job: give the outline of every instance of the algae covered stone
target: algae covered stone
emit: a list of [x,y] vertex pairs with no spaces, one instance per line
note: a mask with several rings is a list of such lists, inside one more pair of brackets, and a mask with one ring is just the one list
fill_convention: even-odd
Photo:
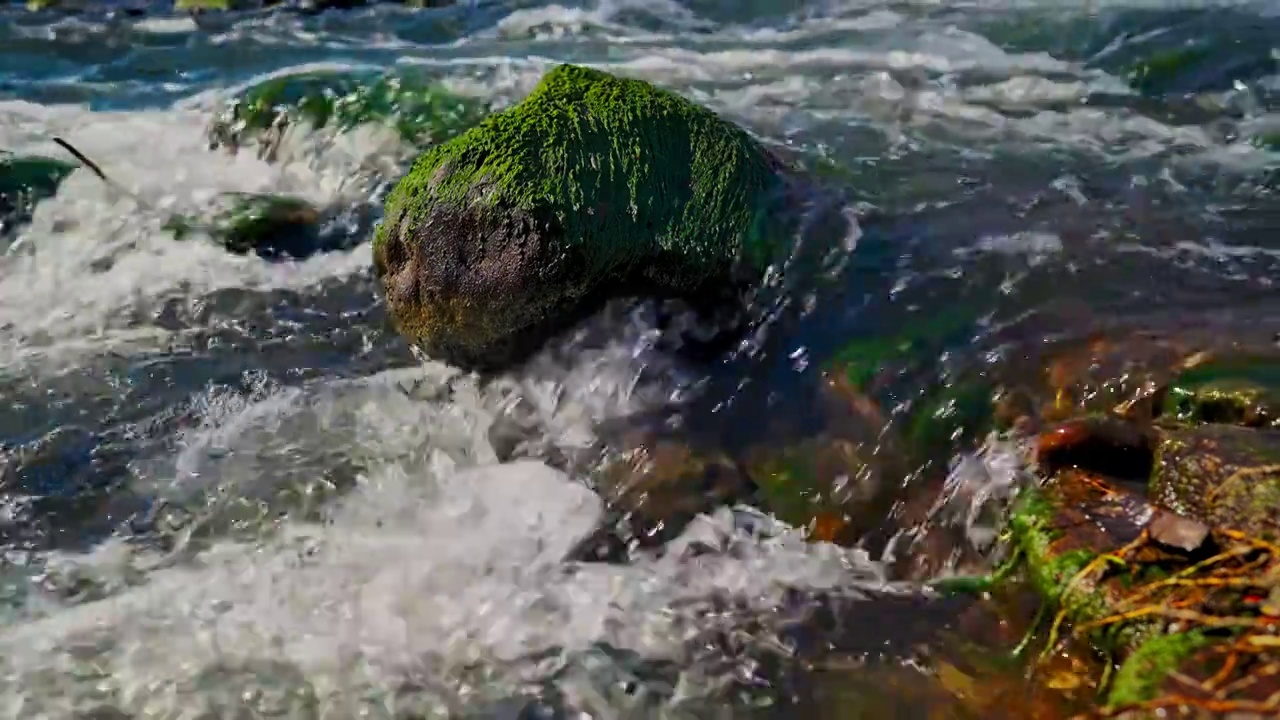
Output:
[[1280,430],[1211,424],[1189,429],[1171,431],[1165,434],[1157,448],[1150,490],[1152,496],[1161,503],[1219,526],[1233,528],[1268,538],[1280,538]]
[[1280,617],[1280,551],[1273,542],[1280,527],[1280,429],[1275,428],[1276,357],[1259,348],[1217,356],[1200,350],[1179,361],[1164,386],[1149,393],[1151,401],[1144,412],[1083,415],[1041,434],[1034,453],[1044,481],[1020,494],[1009,514],[1009,531],[1028,578],[1055,610],[1050,638],[1066,635],[1087,640],[1102,661],[1118,665],[1109,682],[1102,681],[1106,716],[1148,719],[1176,707],[1181,716],[1202,717],[1211,708],[1234,717],[1248,717],[1261,707],[1270,718],[1280,706],[1280,681],[1273,680],[1280,665],[1274,631],[1275,618]]
[[243,193],[225,193],[212,206],[192,215],[174,215],[165,225],[178,241],[185,239],[194,231],[202,231],[232,254],[254,254],[266,260],[304,259],[319,253],[345,250],[354,246],[363,234],[359,229],[360,225],[368,226],[371,214],[366,207],[319,208],[306,200],[286,195]]
[[428,79],[406,74],[322,70],[282,75],[251,86],[230,101],[209,126],[207,134],[211,148],[225,148],[233,152],[247,145],[256,145],[259,156],[267,160],[275,159],[285,130],[302,123],[312,129],[330,129],[341,134],[362,125],[379,124],[392,128],[407,145],[420,149],[448,140],[475,125],[489,112],[489,105],[478,99],[459,95]]
[[706,299],[752,279],[769,263],[786,230],[779,202],[788,185],[786,168],[740,128],[675,93],[585,67],[562,65],[549,72],[527,98],[456,138],[425,153],[388,197],[384,221],[373,242],[375,269],[382,282],[391,314],[402,333],[429,355],[464,366],[500,366],[516,360],[611,297],[638,295]]

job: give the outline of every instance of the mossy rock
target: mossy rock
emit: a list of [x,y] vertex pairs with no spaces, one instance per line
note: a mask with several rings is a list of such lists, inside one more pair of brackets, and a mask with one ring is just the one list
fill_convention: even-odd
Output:
[[549,72],[527,98],[460,136],[423,154],[387,199],[385,218],[373,242],[374,265],[398,330],[429,355],[463,367],[496,368],[516,363],[552,336],[617,296],[680,297],[697,306],[724,300],[752,283],[788,247],[795,226],[786,212],[789,169],[740,128],[675,93],[585,67],[562,65]]
[[1125,720],[1165,720],[1169,718],[1230,718],[1234,720],[1266,720],[1280,714],[1280,654],[1276,650],[1275,635],[1269,632],[1218,633],[1214,636],[1199,630],[1152,638],[1119,668],[1107,699],[1108,716]]
[[217,11],[231,11],[253,9],[269,5],[277,4],[279,0],[272,1],[246,0],[175,0],[174,5],[175,10],[194,13]]
[[197,216],[172,216],[166,226],[178,240],[186,239],[195,231],[202,231],[233,254],[254,254],[269,260],[303,259],[319,253],[349,249],[359,240],[350,233],[326,227],[337,213],[331,209],[320,209],[303,199],[282,195],[239,193],[226,193],[212,207]]
[[393,128],[407,145],[421,149],[446,141],[479,123],[489,112],[489,106],[480,100],[457,95],[435,83],[410,77],[368,72],[317,71],[277,77],[252,87],[230,102],[209,127],[210,148],[224,147],[234,151],[245,144],[257,144],[260,156],[273,159],[284,130],[291,125],[303,123],[314,129],[330,128],[341,133],[366,124],[380,124]]
[[77,165],[59,160],[34,156],[21,156],[0,152],[0,235],[29,220],[31,213],[38,202],[55,194],[61,182],[75,170]]
[[[1127,584],[1124,578],[1106,573],[1112,569],[1105,558],[1127,546],[1141,535],[1149,519],[1151,507],[1140,497],[1113,489],[1087,474],[1075,471],[1055,473],[1040,487],[1025,490],[1017,498],[1010,512],[1009,525],[1013,541],[1025,560],[1029,578],[1042,595],[1074,622],[1089,622],[1108,616],[1122,604]],[[1134,640],[1130,630],[1124,638],[1096,637],[1108,650],[1122,649]]]
[[1245,355],[1213,360],[1185,370],[1171,382],[1164,394],[1162,417],[1187,424],[1219,423],[1253,427],[1280,427],[1280,359],[1273,357],[1252,357]]
[[1157,502],[1217,526],[1235,529],[1261,537],[1280,538],[1280,430],[1247,428],[1229,425],[1205,425],[1192,428],[1166,431],[1158,444],[1150,484],[1150,494]]
[[869,529],[869,525],[883,519],[886,486],[881,466],[872,455],[870,445],[843,438],[820,436],[807,439],[781,449],[759,448],[749,453],[744,463],[749,477],[757,488],[761,507],[792,526],[806,528],[810,539],[846,544],[852,543]]
[[595,487],[606,503],[626,525],[630,536],[644,546],[662,544],[676,537],[690,521],[700,514],[711,514],[717,507],[753,501],[754,489],[734,462],[725,456],[700,452],[681,443],[662,438],[637,444],[622,457],[603,468],[595,477]]
[[[1118,668],[1099,701],[1116,717],[1155,718],[1171,708],[1196,704],[1176,701],[1185,694],[1203,699],[1194,682],[1208,683],[1216,672],[1229,673],[1240,682],[1238,691],[1227,687],[1221,693],[1230,704],[1248,699],[1248,677],[1261,666],[1211,667],[1197,659],[1206,652],[1219,653],[1257,635],[1267,619],[1258,615],[1260,586],[1265,587],[1271,577],[1280,578],[1280,558],[1266,552],[1263,545],[1216,530],[1148,503],[1145,499],[1080,471],[1059,471],[1041,487],[1029,490],[1018,497],[1010,517],[1010,528],[1028,577],[1054,610],[1051,641],[1070,634],[1088,640],[1103,664],[1115,662]],[[1256,647],[1260,656],[1270,652],[1265,640]],[[1177,542],[1189,536],[1196,537],[1188,546]],[[1266,676],[1261,681],[1274,688],[1280,687]]]
[[1040,436],[1035,455],[1046,480],[1017,498],[1008,522],[1027,575],[1057,612],[1054,628],[1087,639],[1106,661],[1120,663],[1103,697],[1108,718],[1217,717],[1209,709],[1251,717],[1274,717],[1280,681],[1273,679],[1280,667],[1273,626],[1280,615],[1280,551],[1273,542],[1280,527],[1280,429],[1273,427],[1276,362],[1265,354],[1196,355],[1187,359],[1142,413],[1088,415],[1059,425]]

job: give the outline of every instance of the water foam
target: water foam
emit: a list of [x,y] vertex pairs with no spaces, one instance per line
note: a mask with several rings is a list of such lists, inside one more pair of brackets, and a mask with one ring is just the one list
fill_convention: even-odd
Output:
[[18,366],[34,357],[51,358],[76,351],[89,341],[103,348],[121,344],[151,346],[166,334],[154,327],[139,326],[136,318],[171,297],[195,298],[221,288],[298,289],[368,271],[367,247],[319,256],[300,263],[271,264],[254,257],[233,256],[202,237],[177,242],[163,226],[172,213],[199,213],[224,192],[279,193],[301,197],[321,206],[352,203],[367,198],[368,186],[354,181],[374,158],[390,158],[404,149],[377,129],[361,129],[327,141],[321,152],[296,135],[277,164],[268,165],[249,154],[209,153],[203,133],[209,114],[181,109],[119,113],[91,112],[72,106],[39,107],[21,103],[0,103],[0,145],[21,153],[66,156],[50,139],[57,134],[70,140],[132,194],[125,194],[80,168],[64,181],[56,196],[38,204],[32,220],[0,262],[0,366]]
[[[796,534],[748,511],[724,512],[691,527],[666,556],[625,567],[564,565],[561,558],[602,518],[599,498],[581,482],[532,458],[500,463],[488,438],[495,421],[517,397],[531,408],[525,415],[546,418],[534,431],[572,449],[590,436],[589,418],[636,408],[635,353],[614,342],[583,363],[598,380],[577,390],[561,376],[556,394],[545,393],[547,379],[511,378],[486,386],[439,365],[393,371],[360,381],[320,383],[309,390],[263,388],[256,399],[210,394],[202,421],[185,434],[166,483],[157,474],[143,488],[195,509],[207,525],[229,508],[210,499],[261,497],[267,487],[286,485],[338,453],[360,466],[354,486],[309,520],[263,517],[255,532],[234,540],[211,537],[162,557],[142,547],[110,542],[87,555],[47,558],[44,584],[97,584],[91,600],[29,602],[28,621],[0,630],[0,704],[25,717],[59,718],[106,707],[151,717],[180,718],[243,706],[284,717],[427,717],[509,696],[588,660],[599,665],[601,648],[634,653],[648,662],[686,660],[700,602],[730,594],[764,613],[790,589],[883,585],[880,573],[861,553],[806,543]],[[611,691],[574,678],[579,703],[600,703]],[[697,555],[678,549],[698,542]]]

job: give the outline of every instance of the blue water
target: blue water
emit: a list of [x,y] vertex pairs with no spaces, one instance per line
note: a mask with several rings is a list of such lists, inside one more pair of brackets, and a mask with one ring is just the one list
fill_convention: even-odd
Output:
[[[129,191],[125,194],[78,170],[0,248],[0,457],[5,624],[0,629],[0,715],[7,717],[232,717],[230,707],[251,707],[269,717],[509,717],[531,697],[603,717],[702,717],[730,706],[715,678],[742,677],[741,657],[698,643],[739,620],[714,608],[731,595],[749,616],[795,600],[784,589],[860,591],[895,574],[871,552],[802,543],[745,509],[711,518],[708,528],[673,528],[666,555],[569,568],[561,560],[582,536],[606,521],[584,480],[660,419],[683,423],[664,431],[705,447],[778,446],[822,429],[811,395],[827,359],[851,340],[921,334],[928,354],[882,398],[890,407],[953,372],[1027,356],[1043,337],[1084,337],[1113,325],[1265,337],[1280,333],[1280,15],[1274,3],[1219,3],[1196,10],[1160,10],[1159,3],[1095,2],[1088,13],[1057,2],[602,1],[593,3],[465,2],[426,11],[385,6],[310,14],[288,9],[184,18],[156,5],[104,3],[81,13],[0,9],[0,150],[61,156],[52,136],[67,137]],[[361,234],[352,249],[284,263],[231,255],[201,240],[176,243],[161,226],[170,212],[202,207],[220,191],[293,193],[330,208],[365,204],[412,159],[412,150],[370,127],[339,136],[300,130],[287,137],[278,163],[209,150],[205,129],[230,95],[265,78],[319,67],[416,75],[500,104],[519,99],[553,63],[588,63],[678,90],[810,161],[834,164],[831,188],[848,196],[860,222],[835,292],[796,287],[784,300],[802,312],[715,358],[674,354],[654,307],[618,304],[522,367],[487,383],[415,356],[387,325]],[[990,491],[1016,483],[1016,464],[997,444],[956,467]],[[689,562],[680,547],[714,529],[722,548]],[[863,619],[858,638],[901,639],[894,621]]]

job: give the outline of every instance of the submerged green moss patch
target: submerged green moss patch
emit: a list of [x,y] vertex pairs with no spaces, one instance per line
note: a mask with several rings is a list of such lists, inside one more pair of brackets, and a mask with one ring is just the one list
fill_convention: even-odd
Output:
[[1132,705],[1153,699],[1158,693],[1161,685],[1171,672],[1175,670],[1198,650],[1211,642],[1201,631],[1192,631],[1151,636],[1139,645],[1120,666],[1114,678],[1108,697],[1108,704],[1113,707]]
[[1162,410],[1163,416],[1185,423],[1219,423],[1258,426],[1280,424],[1280,364],[1273,359],[1234,358],[1204,364],[1183,372],[1170,384]]
[[216,206],[200,214],[171,216],[164,227],[171,232],[176,240],[184,240],[197,232],[204,233],[232,254],[255,254],[265,259],[303,259],[320,252],[347,249],[341,238],[327,237],[322,233],[324,213],[304,199],[282,195],[227,193],[220,197]]
[[1067,582],[1081,571],[1095,556],[1083,550],[1073,551],[1063,554],[1054,553],[1052,545],[1060,533],[1051,529],[1053,507],[1040,488],[1026,488],[1019,494],[1010,513],[1009,525],[1015,539],[1026,558],[1034,585],[1046,597],[1056,601],[1062,594]]
[[[771,258],[778,239],[769,195],[780,189],[780,180],[768,155],[745,131],[675,93],[585,67],[562,65],[549,72],[524,102],[490,117],[460,136],[425,153],[387,199],[387,226],[405,218],[425,218],[433,205],[483,203],[487,208],[525,211],[557,226],[565,251],[573,253],[591,279],[653,260],[660,251],[676,261],[663,265],[673,286],[723,273],[741,252],[754,267],[762,268]],[[483,185],[483,198],[468,198]]]
[[1212,58],[1212,53],[1209,48],[1198,45],[1190,45],[1157,53],[1134,65],[1128,74],[1128,80],[1131,87],[1140,92],[1158,94],[1174,84],[1183,76],[1193,71],[1196,67]]
[[[1063,534],[1053,526],[1057,514],[1053,502],[1041,488],[1027,488],[1020,493],[1010,511],[1009,528],[1016,544],[1025,559],[1028,577],[1032,584],[1050,604],[1057,607],[1073,622],[1086,622],[1110,615],[1106,595],[1098,585],[1096,572],[1081,578],[1081,573],[1099,558],[1099,553],[1085,548],[1066,549],[1057,546]],[[1108,633],[1095,633],[1095,638],[1106,647],[1118,641]],[[1120,641],[1127,641],[1129,637],[1127,629]]]
[[210,140],[214,145],[229,144],[267,131],[283,122],[304,123],[315,129],[331,128],[341,133],[365,124],[382,124],[393,128],[408,145],[425,147],[448,140],[480,122],[490,111],[488,104],[478,99],[458,95],[429,80],[382,73],[318,71],[281,76],[251,87],[231,103],[210,129]]

